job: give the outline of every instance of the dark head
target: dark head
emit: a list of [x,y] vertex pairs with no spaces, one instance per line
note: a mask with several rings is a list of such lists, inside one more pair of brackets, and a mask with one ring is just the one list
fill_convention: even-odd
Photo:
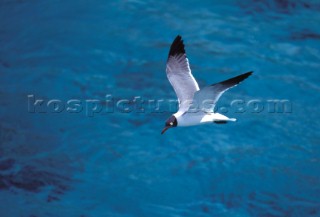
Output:
[[165,126],[161,133],[162,134],[167,130],[170,128],[178,126],[177,125],[177,120],[175,116],[173,114],[170,118],[169,117],[165,123]]

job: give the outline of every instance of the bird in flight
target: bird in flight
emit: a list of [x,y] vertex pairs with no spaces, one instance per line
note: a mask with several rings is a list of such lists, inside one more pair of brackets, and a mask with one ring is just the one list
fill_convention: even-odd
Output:
[[185,50],[182,38],[178,35],[173,42],[170,49],[166,66],[166,71],[167,77],[173,88],[177,96],[179,103],[179,110],[166,120],[165,126],[161,133],[162,134],[170,128],[174,127],[198,125],[200,124],[213,123],[221,124],[230,121],[236,121],[236,118],[229,118],[221,114],[214,112],[214,108],[221,95],[230,88],[235,86],[248,77],[254,72],[251,71],[229,79],[200,89],[197,82],[191,72],[188,59]]

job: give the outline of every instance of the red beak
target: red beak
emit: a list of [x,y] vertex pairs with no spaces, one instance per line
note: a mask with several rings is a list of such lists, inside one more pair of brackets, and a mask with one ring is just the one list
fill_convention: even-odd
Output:
[[164,134],[166,130],[167,131],[170,127],[171,128],[170,126],[166,126],[166,128],[165,126],[161,133],[162,134]]

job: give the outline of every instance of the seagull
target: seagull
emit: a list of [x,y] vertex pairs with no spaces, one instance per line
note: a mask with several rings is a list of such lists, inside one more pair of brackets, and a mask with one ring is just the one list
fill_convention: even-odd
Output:
[[167,77],[173,88],[177,96],[179,104],[179,108],[178,111],[168,118],[165,123],[165,126],[161,133],[162,134],[169,129],[175,127],[180,127],[211,123],[222,124],[226,123],[229,121],[236,121],[236,118],[229,118],[221,114],[214,112],[215,105],[223,93],[229,89],[235,86],[248,77],[254,72],[251,71],[229,79],[200,89],[198,84],[191,72],[188,58],[187,58],[182,38],[179,34],[173,42],[170,48],[166,66],[166,71]]

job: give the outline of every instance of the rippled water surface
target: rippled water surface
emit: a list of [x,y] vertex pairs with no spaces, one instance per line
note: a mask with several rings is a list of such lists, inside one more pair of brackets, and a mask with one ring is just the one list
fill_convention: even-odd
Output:
[[[320,216],[320,116],[318,107],[320,99],[320,3],[316,1],[291,1],[287,0],[261,1],[150,1],[131,0],[127,1],[78,1],[2,0],[0,5],[0,217],[74,217],[113,216],[117,217],[138,216],[220,216],[224,217],[263,216]],[[101,112],[91,117],[83,111],[79,113],[60,112],[52,114],[52,106],[33,113],[28,110],[28,95],[34,95],[35,99],[60,99],[63,103],[70,99],[78,99],[85,104],[86,99],[106,100],[106,94],[112,94],[115,99],[132,99],[135,95],[147,99],[155,98],[174,99],[175,95],[165,75],[165,64],[170,43],[178,33],[183,36],[193,73],[201,86],[217,82],[245,72],[253,70],[255,74],[222,97],[219,106],[230,105],[231,99],[258,100],[265,103],[271,99],[285,99],[291,102],[291,112],[271,113],[266,106],[262,112],[226,113],[239,121],[223,125],[211,125],[172,129],[160,136],[164,122],[170,113],[133,112],[124,114],[119,112]]]

